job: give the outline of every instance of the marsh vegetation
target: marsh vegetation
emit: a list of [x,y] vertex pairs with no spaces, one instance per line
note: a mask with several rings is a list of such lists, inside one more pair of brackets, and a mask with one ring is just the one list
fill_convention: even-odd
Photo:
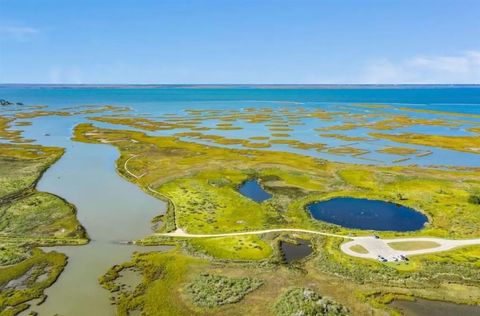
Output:
[[[116,167],[119,173],[148,193],[168,202],[167,214],[155,218],[156,232],[182,231],[199,234],[240,232],[276,228],[302,228],[346,235],[370,235],[376,227],[350,227],[346,224],[314,220],[307,209],[309,205],[345,197],[402,204],[429,221],[402,235],[472,238],[480,235],[480,214],[478,210],[480,186],[479,168],[370,165],[334,162],[288,152],[271,150],[284,146],[297,150],[360,158],[374,152],[401,157],[399,162],[433,154],[423,146],[478,153],[473,136],[444,136],[410,133],[396,134],[396,129],[423,126],[446,128],[468,126],[470,133],[477,129],[458,121],[451,122],[441,118],[427,119],[396,114],[335,112],[298,107],[274,110],[267,108],[247,108],[240,110],[187,110],[182,114],[165,114],[155,119],[124,115],[128,108],[108,106],[97,108],[76,108],[53,111],[40,108],[0,119],[0,136],[19,142],[27,141],[12,126],[29,125],[28,119],[47,116],[93,115],[88,118],[97,123],[131,127],[136,131],[104,128],[91,124],[82,124],[75,127],[75,140],[88,143],[109,144],[121,151]],[[393,312],[389,303],[399,297],[416,297],[475,304],[480,303],[479,247],[467,247],[447,252],[412,257],[409,262],[383,263],[346,256],[339,249],[341,240],[329,237],[287,236],[276,233],[203,238],[170,238],[153,234],[136,242],[147,245],[170,244],[176,248],[166,253],[135,254],[131,260],[114,266],[99,280],[111,293],[119,315],[132,313],[180,315],[219,315],[272,314],[337,315]],[[66,264],[66,255],[38,250],[38,246],[86,243],[86,233],[77,220],[75,207],[56,195],[35,190],[35,185],[42,173],[63,154],[63,149],[33,145],[0,144],[0,246],[2,250],[0,257],[0,312],[13,315],[26,308],[29,300],[43,297],[43,290],[54,282]],[[311,129],[333,144],[294,138],[297,125]],[[265,128],[267,133],[243,137],[228,133],[248,129],[251,123]],[[137,278],[134,286],[128,288],[122,285],[122,275],[133,270]],[[302,248],[302,255],[284,259],[288,244]],[[393,141],[370,152],[364,146],[380,139]],[[434,245],[402,243],[394,246],[400,249],[417,249]],[[379,236],[392,237],[400,235],[389,226]],[[254,192],[241,192],[247,183],[254,185]],[[416,148],[396,146],[395,142],[411,144]],[[323,122],[312,128],[308,121]],[[383,111],[392,107],[382,106],[373,108]],[[354,251],[361,253],[367,250],[357,246]],[[371,110],[373,105],[358,105]],[[107,110],[109,115],[95,116]]]
[[64,200],[52,194],[44,192],[39,192],[35,189],[35,185],[43,172],[63,154],[63,149],[36,145],[10,144],[0,144],[1,151],[0,158],[0,239],[1,250],[0,261],[0,312],[5,315],[14,315],[28,307],[27,302],[32,299],[41,297],[44,289],[51,285],[58,277],[66,263],[66,256],[55,252],[46,253],[36,248],[38,246],[80,244],[87,242],[86,233],[77,220],[75,207]]
[[274,308],[275,310],[275,314],[279,316],[299,315],[312,316],[320,315],[333,316],[344,316],[349,315],[349,310],[344,306],[327,298],[323,297],[313,290],[305,288],[295,288],[288,291],[281,296],[276,303]]
[[235,303],[241,300],[247,294],[255,290],[263,284],[263,280],[248,277],[236,278],[228,277],[219,275],[203,274],[193,280],[186,288],[187,293],[190,295],[194,303],[195,304],[202,307],[213,307],[222,305]]
[[[117,164],[120,173],[152,194],[171,201],[170,215],[163,218],[164,228],[158,231],[181,229],[190,233],[209,233],[238,232],[278,227],[307,228],[343,234],[367,235],[373,232],[349,228],[313,220],[305,207],[313,202],[348,196],[356,198],[379,200],[402,204],[421,212],[428,218],[429,224],[418,231],[403,233],[410,236],[432,235],[465,238],[477,236],[480,218],[475,205],[469,202],[469,195],[480,186],[478,170],[466,168],[437,168],[372,166],[336,163],[284,152],[230,149],[182,141],[174,136],[148,136],[140,132],[106,129],[84,124],[77,127],[74,134],[77,140],[94,143],[106,139],[118,148],[122,154]],[[406,263],[383,263],[346,256],[339,250],[341,239],[315,238],[315,255],[300,267],[316,278],[327,278],[333,282],[341,282],[345,289],[356,289],[349,294],[342,292],[349,308],[355,311],[363,310],[367,303],[379,309],[390,309],[377,293],[400,295],[406,294],[437,299],[461,302],[463,293],[470,292],[469,301],[480,301],[480,292],[471,290],[478,285],[478,247],[467,247],[444,253],[416,256]],[[177,244],[193,257],[187,260],[203,260],[224,265],[258,263],[263,276],[270,266],[277,266],[282,259],[275,246],[276,236],[258,235],[186,239],[174,239],[152,235],[140,241],[151,245],[164,243]],[[263,188],[272,194],[271,198],[261,203],[256,203],[238,192],[237,187],[249,179],[260,179]],[[161,307],[152,300],[144,301],[142,310],[180,308],[196,309],[181,299],[168,296],[175,307]],[[182,283],[187,281],[164,281],[162,286],[175,283],[180,292]],[[134,266],[152,261],[144,256],[135,261]],[[270,277],[262,277],[267,288],[273,285]],[[384,231],[381,236],[396,236],[396,232]],[[342,300],[335,290],[330,289],[335,300]],[[128,173],[124,170],[125,160],[134,156],[128,163]],[[150,257],[163,262],[168,256]],[[303,276],[299,286],[310,279]],[[243,310],[253,311],[239,303]],[[255,277],[256,273],[248,273],[247,277]],[[289,273],[288,280],[297,279]],[[210,313],[214,314],[220,311],[214,308]],[[205,268],[199,268],[202,274],[206,272]],[[280,289],[286,291],[288,286],[284,285]],[[358,303],[358,294],[363,299]]]

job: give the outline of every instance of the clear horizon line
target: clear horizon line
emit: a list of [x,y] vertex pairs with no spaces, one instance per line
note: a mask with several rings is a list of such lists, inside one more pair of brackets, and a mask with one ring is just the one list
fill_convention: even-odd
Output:
[[377,84],[369,83],[322,83],[318,84],[312,83],[0,83],[0,86],[36,86],[65,87],[84,87],[121,86],[136,86],[159,87],[194,87],[198,86],[205,87],[211,86],[222,87],[290,87],[343,87],[347,86],[380,87],[396,87],[409,86],[430,87],[439,86],[446,87],[451,86],[480,87],[480,83],[381,83]]

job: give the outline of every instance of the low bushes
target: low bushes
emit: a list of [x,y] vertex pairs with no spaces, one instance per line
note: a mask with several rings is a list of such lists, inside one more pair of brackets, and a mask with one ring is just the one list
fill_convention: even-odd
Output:
[[253,291],[262,285],[263,281],[258,279],[247,277],[237,278],[208,274],[202,274],[187,286],[187,291],[196,305],[203,307],[213,307],[221,305],[235,303],[243,299],[245,295]]
[[478,194],[471,194],[469,197],[468,202],[472,204],[479,205],[480,205],[480,193],[476,193]]
[[348,308],[332,300],[321,296],[314,291],[306,288],[294,288],[282,294],[275,304],[274,309],[275,315],[280,316],[291,316],[295,315],[310,316],[316,316],[323,315],[334,316],[349,315],[349,311]]

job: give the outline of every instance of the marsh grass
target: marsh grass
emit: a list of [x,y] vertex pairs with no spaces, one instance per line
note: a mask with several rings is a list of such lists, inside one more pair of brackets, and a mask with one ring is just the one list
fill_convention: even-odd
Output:
[[34,247],[39,246],[74,244],[81,244],[87,241],[85,231],[77,220],[75,207],[59,197],[49,193],[35,191],[35,186],[42,173],[63,154],[63,149],[36,145],[18,144],[0,144],[0,250],[0,282],[0,315],[15,315],[28,307],[27,302],[32,299],[42,297],[44,289],[51,285],[58,277],[66,263],[66,256],[55,252],[46,253]]
[[7,316],[14,315],[28,307],[27,302],[32,299],[41,297],[44,289],[53,284],[60,274],[66,264],[66,256],[62,254],[54,252],[50,252],[46,253],[35,248],[32,253],[31,257],[11,266],[0,268],[0,314]]
[[[101,139],[114,140],[122,155],[118,162],[119,170],[127,178],[131,178],[123,169],[123,162],[133,155],[140,155],[129,163],[129,169],[135,174],[146,174],[140,179],[133,180],[146,189],[147,185],[161,193],[173,202],[176,224],[189,233],[215,233],[264,229],[280,227],[309,228],[341,233],[369,234],[364,231],[347,229],[313,220],[304,207],[313,201],[342,196],[384,200],[413,208],[427,215],[430,224],[418,232],[411,232],[406,235],[427,235],[443,237],[477,237],[480,233],[480,213],[476,211],[476,205],[468,202],[471,192],[480,189],[480,175],[478,170],[465,168],[449,169],[424,168],[413,166],[376,166],[335,163],[291,153],[268,151],[231,149],[181,141],[174,137],[151,137],[138,132],[102,129],[85,124],[76,127],[75,136],[78,141],[97,142]],[[236,189],[241,183],[255,174],[260,177],[276,176],[275,180],[262,182],[267,190],[277,191],[271,200],[258,204],[241,195]],[[383,236],[396,236],[390,232],[383,232]]]
[[395,134],[373,133],[369,133],[369,135],[377,138],[390,140],[395,142],[402,143],[426,146],[441,148],[473,153],[480,154],[480,137],[476,136],[453,136],[441,135],[425,134],[405,133]]
[[377,150],[378,152],[383,153],[397,155],[408,155],[417,154],[418,152],[418,150],[413,148],[401,147],[387,147]]
[[334,316],[345,316],[350,314],[348,308],[330,299],[323,297],[313,290],[305,288],[296,288],[286,291],[277,301],[274,307],[275,315],[280,316],[300,315],[311,316],[323,315]]
[[85,238],[85,232],[78,222],[74,206],[54,195],[43,192],[35,192],[28,196],[4,206],[0,206],[0,237],[53,237],[60,238],[64,237],[73,238]]
[[222,305],[236,303],[243,299],[247,294],[255,290],[263,284],[263,281],[259,279],[247,277],[235,278],[219,275],[214,275],[206,273],[199,276],[186,286],[186,291],[190,296],[195,305],[209,308]]
[[355,246],[351,246],[350,249],[351,250],[358,253],[362,254],[366,254],[369,253],[367,249],[360,245],[353,245]]
[[245,236],[220,237],[212,238],[202,238],[189,240],[188,243],[194,252],[198,252],[217,259],[238,260],[263,260],[269,258],[272,254],[272,249],[271,245],[255,235],[249,235]]
[[[175,137],[151,137],[139,132],[104,129],[83,123],[75,129],[75,140],[95,143],[105,138],[122,152],[116,166],[121,174],[148,191],[149,186],[171,200],[174,215],[164,220],[190,233],[217,233],[277,228],[298,228],[313,229],[340,234],[369,235],[374,232],[348,229],[312,219],[305,208],[309,203],[341,196],[383,200],[414,208],[428,216],[429,224],[421,230],[400,235],[405,236],[434,236],[454,238],[475,238],[480,234],[480,216],[477,205],[468,202],[469,196],[480,188],[480,170],[467,168],[423,168],[416,166],[379,166],[336,163],[285,152],[233,149],[182,141]],[[262,246],[262,251],[254,247],[259,243],[272,243],[264,236],[259,240],[233,237],[179,240],[194,257],[181,254],[139,256],[134,263],[145,271],[158,271],[157,277],[145,280],[146,293],[128,301],[148,314],[163,313],[213,314],[251,312],[265,313],[265,306],[245,306],[249,302],[264,302],[267,298],[272,302],[295,281],[295,286],[304,287],[315,280],[327,280],[334,285],[325,284],[338,302],[349,301],[348,306],[358,314],[371,312],[364,303],[358,303],[357,294],[370,289],[391,293],[412,293],[421,297],[440,298],[458,301],[470,290],[471,300],[480,301],[480,292],[471,289],[479,286],[479,247],[463,248],[441,253],[412,257],[408,263],[384,263],[346,256],[339,248],[342,239],[318,238],[316,255],[283,273],[274,249],[270,256]],[[263,269],[265,285],[257,290],[259,294],[245,297],[233,310],[224,305],[209,311],[189,304],[183,286],[200,273],[211,272],[211,265],[219,265],[223,274],[241,261],[243,265],[252,261],[260,270],[272,264],[275,274]],[[263,203],[254,203],[237,192],[236,187],[245,180],[254,177],[260,179],[264,188],[273,194],[271,199]],[[140,179],[134,178],[123,170],[123,163],[133,155],[139,155],[128,167],[135,174],[146,174]],[[165,238],[150,236],[147,244],[165,242]],[[252,269],[241,266],[234,274],[245,274]],[[380,232],[380,236],[389,237],[401,236],[394,232]],[[272,278],[286,275],[287,285]],[[164,302],[158,303],[158,296],[166,297]],[[171,267],[169,262],[175,262],[176,268]]]
[[426,249],[438,247],[441,245],[437,243],[430,241],[413,241],[411,242],[390,242],[389,245],[393,249],[402,251],[415,250]]

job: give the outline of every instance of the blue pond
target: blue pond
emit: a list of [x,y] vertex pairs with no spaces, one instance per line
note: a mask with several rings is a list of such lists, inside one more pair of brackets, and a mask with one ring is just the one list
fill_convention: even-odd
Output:
[[418,230],[423,228],[428,219],[425,215],[410,208],[393,203],[377,200],[342,197],[343,198],[334,198],[330,200],[316,202],[308,205],[307,209],[315,219],[335,224],[349,228],[385,231],[411,231]]
[[271,198],[272,195],[265,191],[260,185],[257,180],[248,180],[243,183],[239,188],[239,192],[243,195],[259,203]]

